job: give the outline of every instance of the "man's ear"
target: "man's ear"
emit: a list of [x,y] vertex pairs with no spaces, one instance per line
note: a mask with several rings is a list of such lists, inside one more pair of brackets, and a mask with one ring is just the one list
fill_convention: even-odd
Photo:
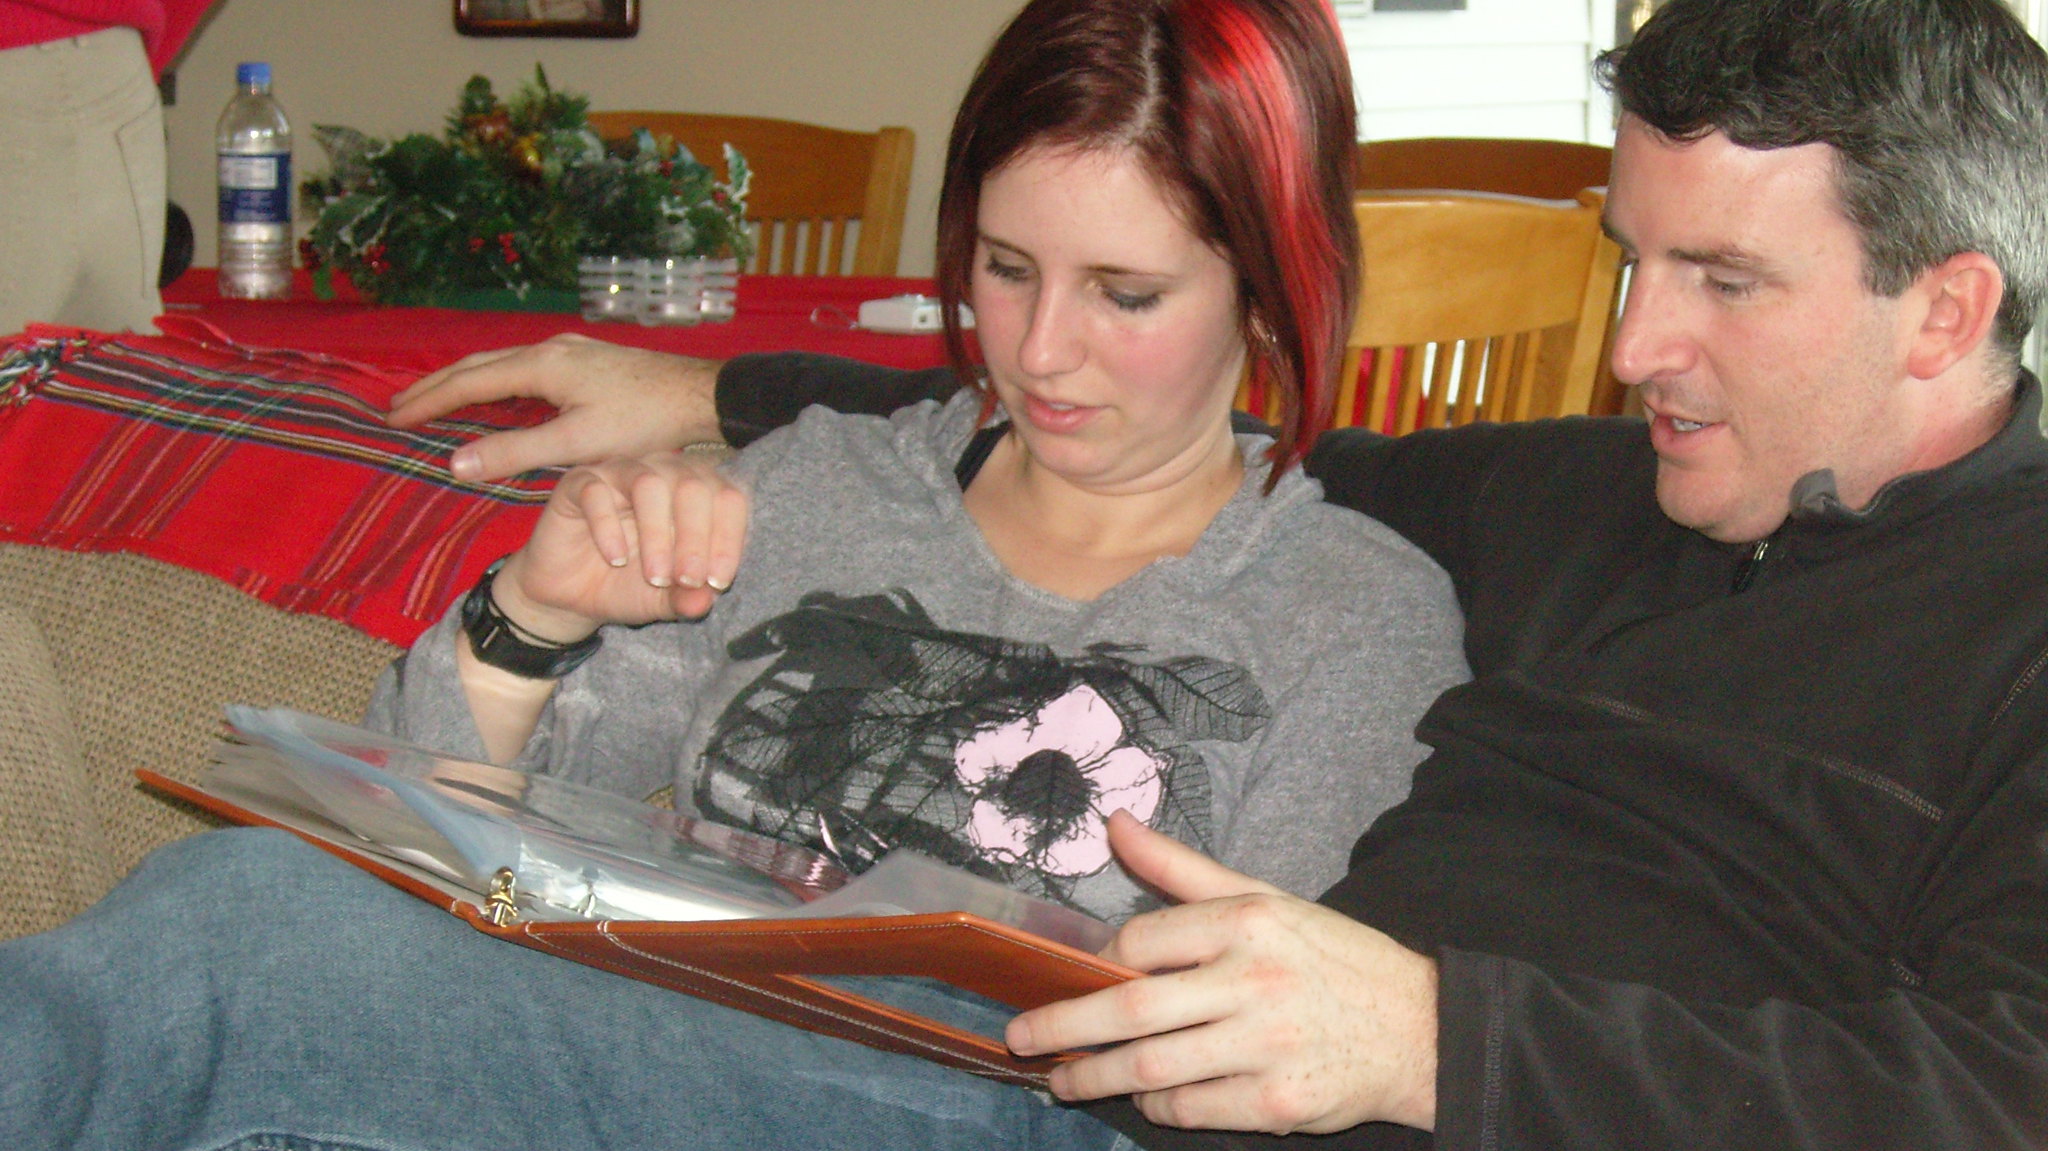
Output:
[[1989,338],[2004,293],[2003,274],[1991,258],[1979,252],[1963,252],[1922,273],[1906,294],[1921,305],[1918,328],[1912,334],[1905,365],[1912,376],[1923,380],[1937,377],[1978,349]]

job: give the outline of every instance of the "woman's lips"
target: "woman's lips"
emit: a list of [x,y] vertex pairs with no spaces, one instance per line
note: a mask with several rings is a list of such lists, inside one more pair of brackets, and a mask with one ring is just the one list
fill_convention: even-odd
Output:
[[1026,393],[1024,397],[1024,417],[1032,426],[1050,433],[1068,433],[1077,430],[1091,420],[1100,409],[1092,407],[1048,401]]

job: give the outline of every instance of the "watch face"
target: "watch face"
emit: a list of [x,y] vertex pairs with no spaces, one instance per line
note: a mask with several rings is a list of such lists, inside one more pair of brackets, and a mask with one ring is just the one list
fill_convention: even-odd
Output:
[[492,614],[493,601],[491,597],[496,575],[506,561],[502,557],[489,565],[463,599],[460,606],[460,618],[465,630],[471,632],[472,641],[479,639],[474,633],[476,626],[488,615]]
[[566,647],[531,644],[518,635],[513,625],[497,608],[491,592],[496,573],[504,561],[495,562],[462,601],[460,612],[462,627],[477,661],[525,678],[560,679],[595,654],[602,642],[597,633]]

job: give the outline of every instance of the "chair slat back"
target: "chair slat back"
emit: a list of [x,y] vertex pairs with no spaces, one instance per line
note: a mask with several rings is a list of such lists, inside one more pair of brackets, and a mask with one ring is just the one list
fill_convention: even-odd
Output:
[[[1599,229],[1603,194],[1592,190],[1569,202],[1470,193],[1360,194],[1354,205],[1362,241],[1364,272],[1358,313],[1349,339],[1333,423],[1401,434],[1420,428],[1584,413],[1588,410],[1620,253]],[[1269,405],[1244,395],[1255,410]]]
[[[1412,195],[1361,195],[1355,203],[1365,265],[1360,307],[1348,346],[1346,380],[1359,381],[1339,394],[1352,401],[1340,420],[1396,433],[1486,420],[1520,420],[1585,412],[1590,399],[1603,325],[1580,327],[1583,315],[1600,315],[1611,298],[1616,256],[1600,231],[1600,194],[1566,202],[1477,194]],[[1361,381],[1358,368],[1370,354],[1372,371]]]
[[[1361,142],[1357,147],[1357,189],[1364,191],[1444,189],[1569,200],[1585,189],[1608,185],[1613,149],[1602,145],[1567,141],[1514,138],[1399,138]],[[1628,388],[1615,380],[1603,352],[1598,362],[1591,414],[1618,415],[1629,406]],[[1612,313],[1597,320],[1610,343],[1618,317]],[[1612,301],[1618,306],[1622,292],[1619,283]]]
[[704,163],[724,175],[723,144],[730,143],[745,156],[754,174],[747,202],[747,220],[757,228],[757,251],[747,270],[780,274],[889,276],[897,273],[915,138],[909,128],[886,127],[874,132],[856,132],[773,118],[646,111],[589,112],[590,127],[606,140],[624,139],[643,126],[658,139],[678,142]]

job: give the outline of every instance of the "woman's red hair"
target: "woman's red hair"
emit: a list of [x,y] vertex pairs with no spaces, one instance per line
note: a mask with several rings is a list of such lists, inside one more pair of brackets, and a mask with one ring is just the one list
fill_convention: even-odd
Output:
[[1348,59],[1326,0],[1032,0],[996,39],[961,104],[950,137],[939,211],[937,265],[949,353],[964,383],[976,379],[954,308],[967,298],[976,244],[980,191],[986,177],[1031,147],[1114,149],[1133,154],[1179,209],[1191,231],[1226,255],[1235,271],[1254,390],[1280,397],[1274,475],[1297,462],[1327,423],[1358,291],[1359,248],[1351,202],[1356,132]]

